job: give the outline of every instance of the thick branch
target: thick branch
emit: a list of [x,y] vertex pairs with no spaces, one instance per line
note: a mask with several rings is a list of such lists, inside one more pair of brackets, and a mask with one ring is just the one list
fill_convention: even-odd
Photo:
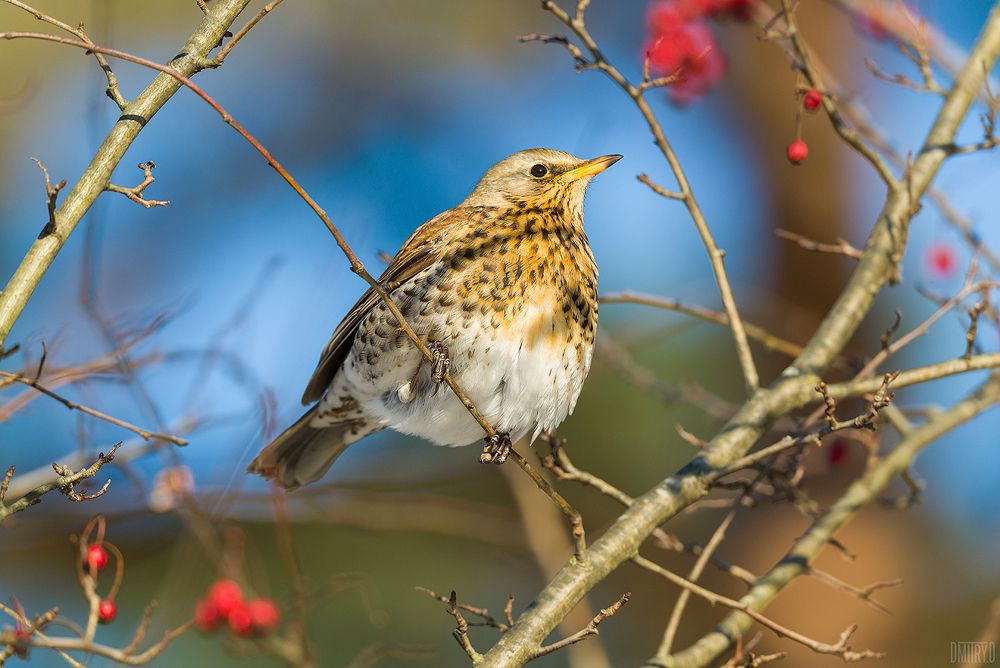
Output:
[[[46,229],[35,241],[0,295],[0,346],[4,342],[37,286],[68,238],[109,182],[113,171],[143,127],[182,85],[175,77],[161,72],[146,89],[127,105],[78,182],[74,186],[55,215],[56,223],[51,229]],[[214,2],[198,28],[178,52],[184,54],[171,62],[171,67],[184,76],[192,76],[203,67],[203,62],[250,0],[219,0]],[[94,45],[84,42],[85,49]]]
[[[809,573],[809,564],[840,529],[863,507],[876,499],[896,475],[904,473],[919,452],[940,437],[1000,402],[1000,379],[994,377],[981,386],[975,393],[946,412],[942,412],[904,438],[889,455],[848,488],[838,501],[811,526],[796,542],[792,549],[740,599],[740,603],[755,611],[763,610],[794,578]],[[734,639],[739,637],[749,629],[753,620],[744,613],[734,612],[726,617],[715,629],[688,648],[668,658],[658,657],[649,663],[658,666],[668,665],[672,668],[692,668],[711,665],[713,661],[730,647]]]

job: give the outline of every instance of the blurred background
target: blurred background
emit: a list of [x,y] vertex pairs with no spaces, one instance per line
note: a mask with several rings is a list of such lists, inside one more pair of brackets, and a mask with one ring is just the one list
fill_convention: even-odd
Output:
[[[141,182],[140,161],[157,163],[148,196],[171,204],[147,210],[112,192],[102,196],[62,251],[7,341],[22,348],[3,368],[34,368],[46,342],[48,374],[104,358],[101,371],[60,380],[62,394],[133,423],[187,435],[189,447],[158,448],[19,387],[0,396],[0,465],[26,472],[127,441],[120,454],[146,453],[100,472],[113,480],[107,496],[79,506],[56,494],[5,523],[0,534],[0,594],[39,612],[56,605],[70,618],[85,616],[67,538],[100,511],[127,560],[117,622],[100,631],[107,643],[126,644],[147,601],[159,601],[152,636],[185,620],[217,571],[192,527],[191,510],[163,493],[163,469],[183,465],[191,470],[200,526],[239,526],[245,531],[247,575],[255,590],[288,605],[289,585],[267,487],[243,472],[253,454],[302,410],[297,401],[327,337],[364,289],[320,222],[250,147],[189,91],[181,90],[141,133],[113,178],[121,186]],[[265,144],[329,213],[373,274],[418,224],[461,201],[490,165],[523,147],[546,146],[588,157],[615,152],[626,158],[592,184],[587,203],[587,229],[600,270],[601,291],[640,290],[718,308],[719,302],[706,254],[682,206],[658,197],[634,178],[642,172],[670,188],[674,184],[636,108],[600,73],[576,72],[562,47],[517,43],[519,34],[563,31],[533,0],[502,2],[339,0],[285,3],[267,17],[216,71],[203,71],[196,80]],[[481,466],[474,448],[452,450],[385,432],[348,451],[322,483],[286,498],[296,543],[307,580],[328,590],[311,615],[311,636],[322,666],[343,666],[370,644],[385,640],[431,647],[436,656],[421,661],[383,660],[378,666],[464,666],[469,662],[450,636],[454,621],[418,585],[500,612],[509,592],[521,611],[571,551],[548,501],[516,469]],[[810,158],[797,168],[785,160],[785,145],[795,137],[795,76],[783,54],[753,26],[730,20],[711,25],[728,65],[725,76],[705,97],[679,109],[658,91],[650,96],[721,245],[744,317],[803,344],[839,292],[852,266],[847,258],[809,253],[773,234],[781,227],[824,242],[842,237],[860,247],[883,201],[883,187],[872,170],[837,139],[821,115],[803,119]],[[901,576],[906,584],[878,594],[891,617],[815,580],[799,580],[769,608],[769,616],[831,643],[849,623],[861,624],[852,644],[889,652],[888,666],[945,665],[950,641],[974,639],[1000,586],[1000,455],[996,440],[1000,417],[992,411],[943,439],[920,457],[915,469],[927,486],[922,503],[904,513],[873,505],[837,536],[856,559],[828,547],[818,565],[858,586]],[[695,450],[675,433],[676,424],[707,440],[723,421],[678,397],[677,388],[696,384],[733,403],[743,394],[727,329],[641,306],[609,304],[601,307],[601,347],[575,413],[559,431],[576,463],[637,496],[687,462]],[[75,182],[118,115],[94,59],[68,47],[21,41],[0,43],[0,266],[6,281],[47,218],[40,159],[55,179]],[[801,31],[902,153],[917,149],[939,99],[875,80],[863,65],[869,56],[885,71],[918,75],[890,41],[880,40],[834,6],[818,1],[801,3]],[[971,252],[935,208],[927,205],[914,222],[900,285],[886,290],[848,352],[858,358],[873,355],[899,307],[905,332],[937,307],[920,292],[949,295],[958,289]],[[628,564],[591,593],[590,608],[606,606],[631,589],[631,603],[578,650],[549,655],[538,666],[634,666],[652,655],[678,591]],[[195,2],[36,1],[35,6],[74,26],[82,20],[95,41],[165,63],[201,20]],[[765,504],[741,512],[718,554],[759,574],[771,566],[809,524],[792,506]],[[990,153],[950,160],[937,181],[989,247],[1000,248],[995,208],[1000,165]],[[610,59],[631,77],[640,77],[649,2],[593,2],[587,23]],[[863,447],[848,441],[838,457],[820,449],[808,462],[806,487],[820,503],[830,503],[865,464]],[[970,47],[991,5],[986,0],[946,3],[921,0],[912,5],[959,48]],[[271,665],[272,659],[233,656],[217,638],[186,634],[165,651],[159,665]],[[956,311],[892,363],[904,368],[962,354],[966,318]],[[620,510],[595,491],[562,482],[560,489],[583,512],[590,537],[597,537]],[[900,403],[950,405],[980,380],[972,374],[897,393]],[[710,507],[683,514],[669,528],[687,541],[706,541],[724,512]],[[694,599],[679,632],[678,648],[705,634],[723,614]],[[662,382],[662,395],[636,388],[622,372],[622,350]],[[765,632],[761,649],[790,651],[789,665],[837,665]],[[133,97],[154,75],[138,66],[112,62],[126,97]],[[0,5],[0,30],[46,29],[12,6]],[[709,569],[705,585],[738,597],[742,585]],[[764,380],[774,379],[787,358],[758,350]],[[984,350],[997,350],[997,330],[984,321],[978,340]],[[483,651],[495,641],[495,630],[474,628],[471,639]],[[666,566],[686,572],[691,556],[655,554]],[[36,650],[33,665],[62,665],[56,655]],[[977,141],[981,131],[973,113],[961,137]],[[944,251],[954,260],[949,269],[931,261]],[[124,357],[110,353],[135,336]]]

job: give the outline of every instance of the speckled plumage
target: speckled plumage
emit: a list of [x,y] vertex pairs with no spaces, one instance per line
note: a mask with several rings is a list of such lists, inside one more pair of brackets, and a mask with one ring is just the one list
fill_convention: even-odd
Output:
[[[583,196],[589,180],[621,156],[607,156],[589,161],[547,149],[532,149],[511,156],[489,170],[464,203],[428,221],[412,234],[380,279],[417,335],[446,349],[452,375],[492,426],[515,439],[557,427],[572,410],[589,370],[597,323],[597,269],[583,227]],[[443,445],[465,445],[483,439],[483,431],[450,389],[434,382],[431,368],[377,295],[370,291],[361,298],[334,333],[303,396],[303,403],[319,402],[260,454],[249,469],[274,479],[287,488],[318,480],[347,445],[386,426]]]

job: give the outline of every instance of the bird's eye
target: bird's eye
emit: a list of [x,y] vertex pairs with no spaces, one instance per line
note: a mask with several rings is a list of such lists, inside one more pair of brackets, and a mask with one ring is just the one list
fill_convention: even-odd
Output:
[[529,173],[536,178],[541,178],[545,176],[548,172],[548,168],[544,165],[539,163],[532,166]]

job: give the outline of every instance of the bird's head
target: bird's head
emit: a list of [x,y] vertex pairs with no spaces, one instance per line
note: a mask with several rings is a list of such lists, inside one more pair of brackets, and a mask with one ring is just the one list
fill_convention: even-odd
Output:
[[614,154],[586,160],[558,150],[538,148],[519,152],[502,160],[487,171],[465,202],[468,206],[492,206],[507,207],[523,202],[529,207],[545,207],[562,206],[569,211],[582,211],[582,204],[585,191],[592,178],[619,160],[623,156]]

